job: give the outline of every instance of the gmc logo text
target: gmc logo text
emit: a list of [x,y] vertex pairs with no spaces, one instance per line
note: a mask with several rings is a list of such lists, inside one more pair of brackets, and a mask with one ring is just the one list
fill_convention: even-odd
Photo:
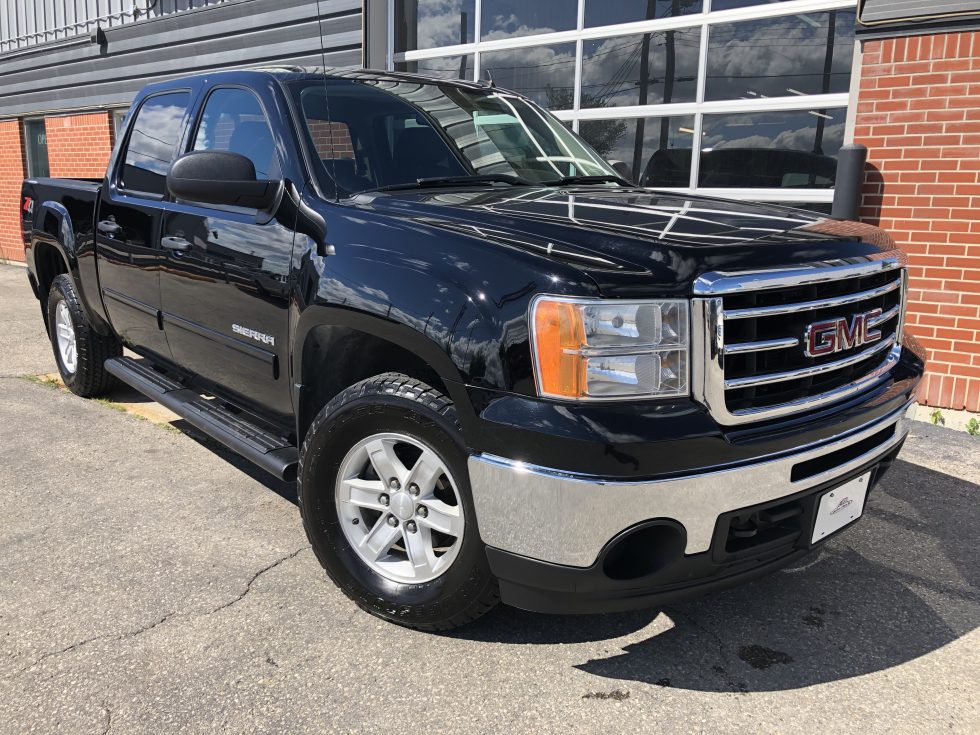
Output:
[[845,317],[812,323],[805,330],[805,354],[809,357],[820,357],[878,341],[882,336],[880,329],[873,329],[882,313],[882,309],[878,308],[864,313],[855,315],[849,320]]

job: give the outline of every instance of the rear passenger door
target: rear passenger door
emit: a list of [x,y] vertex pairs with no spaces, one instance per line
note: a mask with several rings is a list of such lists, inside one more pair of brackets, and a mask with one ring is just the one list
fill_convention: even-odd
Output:
[[[162,243],[168,249],[161,284],[164,327],[175,361],[215,387],[232,391],[243,403],[286,416],[292,411],[286,373],[288,321],[288,283],[294,223],[285,224],[249,208],[177,201],[170,203],[162,224]],[[276,143],[262,101],[251,89],[235,86],[212,88],[189,138],[188,151],[221,150],[242,154],[253,162],[258,179],[279,180],[282,176]]]
[[169,358],[170,352],[164,334],[159,325],[160,293],[159,273],[166,260],[158,238],[166,193],[166,176],[185,125],[190,95],[190,90],[177,90],[152,95],[145,98],[134,115],[123,148],[101,193],[95,229],[100,284],[106,309],[114,329],[130,346]]

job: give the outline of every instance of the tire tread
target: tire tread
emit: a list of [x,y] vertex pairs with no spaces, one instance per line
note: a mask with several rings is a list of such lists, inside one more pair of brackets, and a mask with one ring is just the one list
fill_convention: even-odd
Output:
[[[450,399],[434,388],[421,381],[396,372],[388,372],[361,381],[343,390],[327,403],[312,422],[306,433],[299,459],[298,482],[302,483],[308,444],[321,426],[330,420],[339,408],[354,400],[379,395],[389,395],[404,398],[418,402],[451,421],[456,428],[460,428],[454,405]],[[499,589],[496,581],[491,576],[486,586],[476,595],[468,606],[453,616],[434,623],[422,624],[380,614],[356,594],[342,585],[337,585],[343,593],[363,610],[377,617],[408,627],[427,632],[443,632],[471,623],[484,615],[496,606],[500,600]],[[307,524],[304,517],[304,527],[315,554],[319,553],[316,547],[316,541]],[[303,492],[300,486],[297,493],[301,512]]]
[[116,335],[103,336],[96,332],[86,318],[73,284],[68,274],[60,274],[53,280],[48,300],[51,337],[56,359],[60,369],[61,364],[56,341],[53,334],[53,314],[52,301],[56,290],[66,302],[74,323],[78,361],[75,373],[69,379],[62,375],[67,387],[74,393],[82,397],[96,397],[105,394],[117,384],[116,378],[107,371],[104,366],[105,360],[122,355],[122,347]]

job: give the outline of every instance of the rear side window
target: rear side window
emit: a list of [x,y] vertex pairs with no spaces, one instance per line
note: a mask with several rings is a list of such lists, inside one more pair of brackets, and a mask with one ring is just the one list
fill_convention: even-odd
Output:
[[254,165],[257,179],[277,180],[282,176],[270,125],[258,100],[252,92],[238,88],[220,88],[213,91],[207,99],[195,139],[193,150],[217,150],[234,152],[250,159]]
[[128,190],[163,196],[166,190],[166,176],[174,156],[189,98],[189,92],[172,92],[151,97],[143,102],[132,124],[119,185]]

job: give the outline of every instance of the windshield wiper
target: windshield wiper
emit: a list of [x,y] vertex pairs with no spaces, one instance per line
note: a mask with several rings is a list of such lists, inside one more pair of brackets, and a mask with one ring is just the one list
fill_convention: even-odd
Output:
[[582,175],[578,176],[565,176],[559,179],[543,181],[542,184],[549,186],[559,186],[580,184],[585,185],[603,183],[616,183],[622,186],[634,187],[634,184],[619,176],[613,175],[601,175],[587,176]]
[[489,174],[485,175],[455,176],[419,178],[414,182],[384,186],[363,191],[358,193],[375,192],[381,192],[412,189],[480,185],[491,185],[495,183],[504,183],[519,186],[534,186],[533,182],[515,175],[503,174]]

